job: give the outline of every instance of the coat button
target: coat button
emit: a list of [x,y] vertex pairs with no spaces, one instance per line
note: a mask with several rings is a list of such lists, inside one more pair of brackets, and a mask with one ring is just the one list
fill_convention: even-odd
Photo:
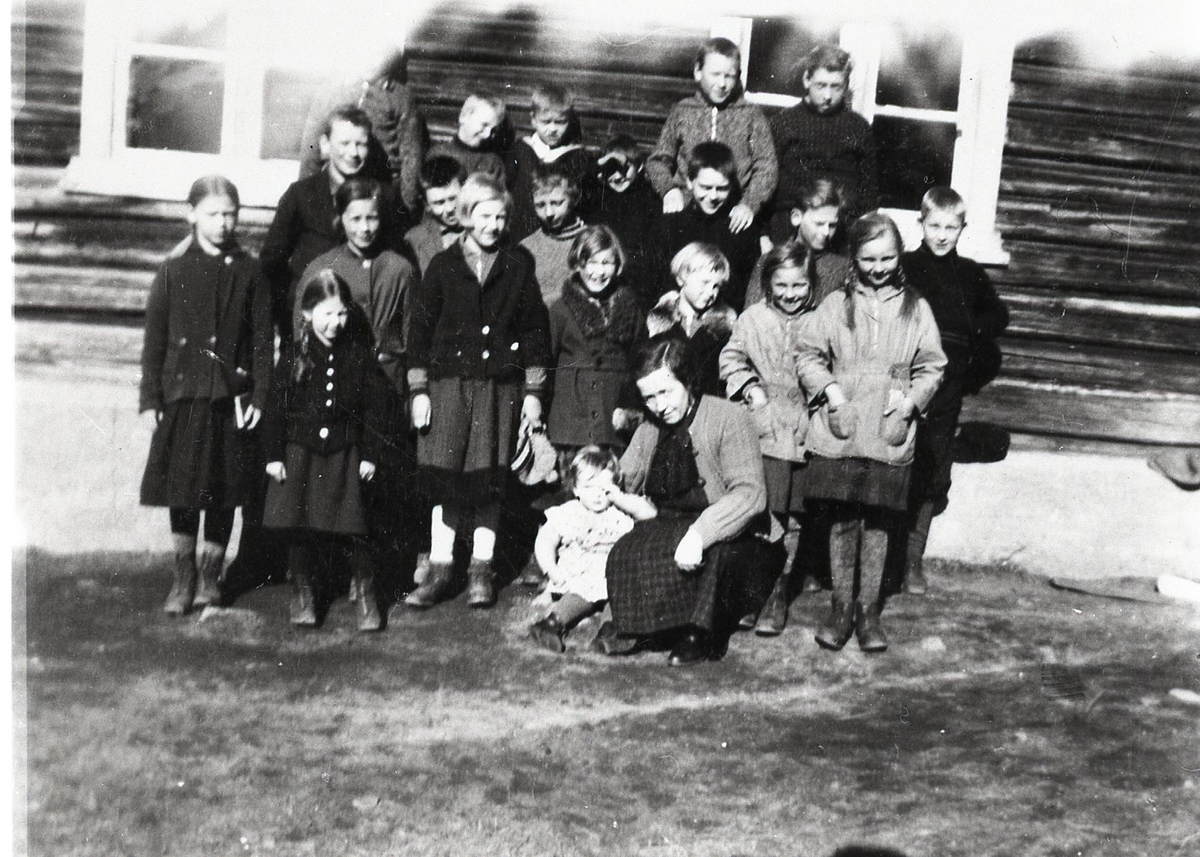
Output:
[[332,407],[333,403],[333,399],[327,399],[324,404],[328,407]]
[[330,433],[328,427],[322,427],[319,431],[319,435],[321,439],[327,439]]
[[224,256],[224,264],[228,266],[232,264],[234,260],[232,256]]
[[371,261],[369,260],[364,259],[362,262],[362,267],[365,269],[369,269],[371,266]]
[[332,363],[334,359],[334,355],[331,352],[327,357],[327,362],[328,362]]
[[510,350],[513,351],[517,351],[519,348],[519,343],[517,342],[513,342],[510,346]]
[[180,346],[184,346],[186,345],[188,341],[186,336],[180,338],[179,343]]
[[326,390],[331,392],[334,388],[334,386],[332,382],[328,382],[326,386]]
[[485,324],[482,328],[482,334],[487,335],[490,333],[490,326]]
[[485,349],[482,353],[482,357],[486,360],[490,357],[490,353],[489,351]]
[[336,373],[333,367],[329,367],[327,370],[327,376],[332,376]]
[[214,335],[210,335],[209,338],[209,343],[215,345],[217,341],[217,337]]

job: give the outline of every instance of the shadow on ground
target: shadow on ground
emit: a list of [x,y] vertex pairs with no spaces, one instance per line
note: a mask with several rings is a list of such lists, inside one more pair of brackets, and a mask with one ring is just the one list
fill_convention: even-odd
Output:
[[317,855],[899,855],[992,854],[1181,855],[1196,847],[1200,773],[1196,712],[1168,695],[1173,688],[1200,690],[1200,629],[1195,614],[1174,605],[1110,600],[1050,589],[1043,579],[1007,569],[932,563],[933,594],[923,599],[895,598],[884,613],[893,648],[882,656],[820,651],[811,636],[827,602],[821,594],[797,598],[787,632],[776,640],[737,636],[723,662],[671,671],[659,652],[618,659],[578,651],[555,657],[528,642],[529,595],[508,587],[491,611],[470,611],[458,600],[424,613],[396,612],[383,635],[357,635],[350,604],[335,600],[320,632],[298,632],[286,622],[288,591],[279,585],[250,590],[228,609],[172,621],[158,610],[167,587],[167,557],[142,554],[53,555],[34,551],[27,557],[27,670],[30,854]]

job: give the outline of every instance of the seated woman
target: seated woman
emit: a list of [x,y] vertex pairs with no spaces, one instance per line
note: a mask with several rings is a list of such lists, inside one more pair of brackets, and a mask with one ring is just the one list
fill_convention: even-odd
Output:
[[605,568],[613,620],[601,638],[601,647],[611,655],[632,650],[640,641],[665,637],[672,645],[669,664],[684,665],[720,657],[738,617],[762,606],[780,569],[782,556],[760,537],[766,518],[766,488],[756,430],[744,408],[720,398],[698,394],[687,340],[676,334],[664,334],[644,343],[634,364],[636,384],[651,419],[639,425],[620,463],[627,491],[647,496],[659,508],[659,518],[640,522],[614,545]]

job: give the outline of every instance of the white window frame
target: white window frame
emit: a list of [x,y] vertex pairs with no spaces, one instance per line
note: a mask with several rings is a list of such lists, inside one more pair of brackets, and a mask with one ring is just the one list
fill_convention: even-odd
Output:
[[[958,102],[956,111],[929,110],[876,104],[876,94],[887,20],[846,23],[840,30],[839,44],[853,56],[854,65],[850,80],[852,108],[871,122],[878,115],[939,122],[952,122],[958,127],[953,156],[951,185],[963,195],[967,208],[967,224],[960,246],[961,253],[986,264],[1005,265],[1010,261],[995,225],[1015,41],[1004,26],[971,24],[962,26],[962,53]],[[729,38],[741,48],[743,81],[748,79],[752,19],[741,17],[718,18],[711,28],[712,35]],[[908,249],[918,246],[921,239],[918,212],[905,209],[883,209],[898,223]],[[748,102],[788,108],[800,102],[800,97],[770,93],[746,92]]]
[[[182,200],[195,177],[212,173],[224,174],[238,186],[243,206],[273,207],[298,173],[298,159],[265,159],[260,156],[263,132],[263,97],[267,75],[270,70],[319,71],[337,52],[324,57],[291,56],[279,48],[262,23],[255,3],[230,0],[225,6],[228,21],[224,48],[196,48],[141,42],[132,37],[136,5],[128,0],[88,0],[85,18],[80,144],[80,154],[71,160],[60,186],[66,191],[169,200]],[[127,145],[126,122],[131,60],[139,56],[190,59],[222,63],[225,71],[221,143],[218,154],[135,148]],[[326,26],[330,39],[352,36],[354,24],[362,17],[345,13]],[[387,20],[402,48],[405,32],[392,15]]]

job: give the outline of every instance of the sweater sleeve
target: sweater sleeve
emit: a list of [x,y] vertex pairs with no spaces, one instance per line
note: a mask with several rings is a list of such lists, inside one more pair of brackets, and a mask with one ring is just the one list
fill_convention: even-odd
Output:
[[549,316],[531,265],[522,285],[521,304],[518,321],[520,328],[521,347],[525,364],[524,393],[541,396],[546,394],[549,381],[548,371],[554,364],[551,352],[551,340]]
[[668,115],[654,149],[648,157],[645,164],[645,174],[660,198],[676,187],[683,187],[683,182],[677,172],[681,135],[680,127],[681,117],[678,103],[672,109]]
[[651,459],[657,444],[658,431],[656,427],[644,421],[635,431],[627,448],[621,458],[620,462],[624,491],[635,494],[642,495]]
[[775,193],[779,175],[777,154],[770,125],[762,111],[756,107],[751,110],[749,143],[751,155],[751,176],[742,194],[742,202],[757,214]]
[[408,363],[407,377],[410,393],[414,395],[428,392],[429,382],[429,353],[433,332],[442,309],[442,280],[445,268],[444,260],[435,257],[416,289],[412,303],[408,329],[407,351]]
[[260,252],[260,260],[262,272],[271,289],[271,303],[275,311],[290,313],[292,308],[281,306],[290,284],[291,274],[289,263],[296,244],[299,221],[296,196],[296,185],[292,184],[284,193],[280,199]]
[[169,310],[169,292],[168,277],[165,264],[157,273],[152,283],[146,311],[144,336],[141,360],[141,377],[139,395],[139,411],[164,409],[163,372],[167,349]]
[[758,379],[745,342],[747,330],[749,323],[745,312],[736,322],[729,340],[721,350],[719,360],[719,374],[725,385],[726,396],[730,399],[739,399],[746,387]]
[[725,485],[725,492],[701,513],[692,527],[701,536],[705,549],[718,542],[730,540],[741,534],[756,516],[766,509],[766,490],[760,446],[749,417],[744,410],[727,405],[710,419],[702,432],[694,432],[698,446],[705,445],[713,457]]
[[918,301],[917,318],[917,339],[915,352],[911,368],[911,379],[909,395],[920,413],[924,414],[933,398],[941,382],[947,362],[936,323],[928,303],[923,298]]
[[251,311],[252,345],[251,374],[253,381],[251,401],[256,408],[265,409],[272,380],[274,357],[274,343],[270,309],[270,289],[268,283],[261,275],[256,275],[252,280],[250,303]]

